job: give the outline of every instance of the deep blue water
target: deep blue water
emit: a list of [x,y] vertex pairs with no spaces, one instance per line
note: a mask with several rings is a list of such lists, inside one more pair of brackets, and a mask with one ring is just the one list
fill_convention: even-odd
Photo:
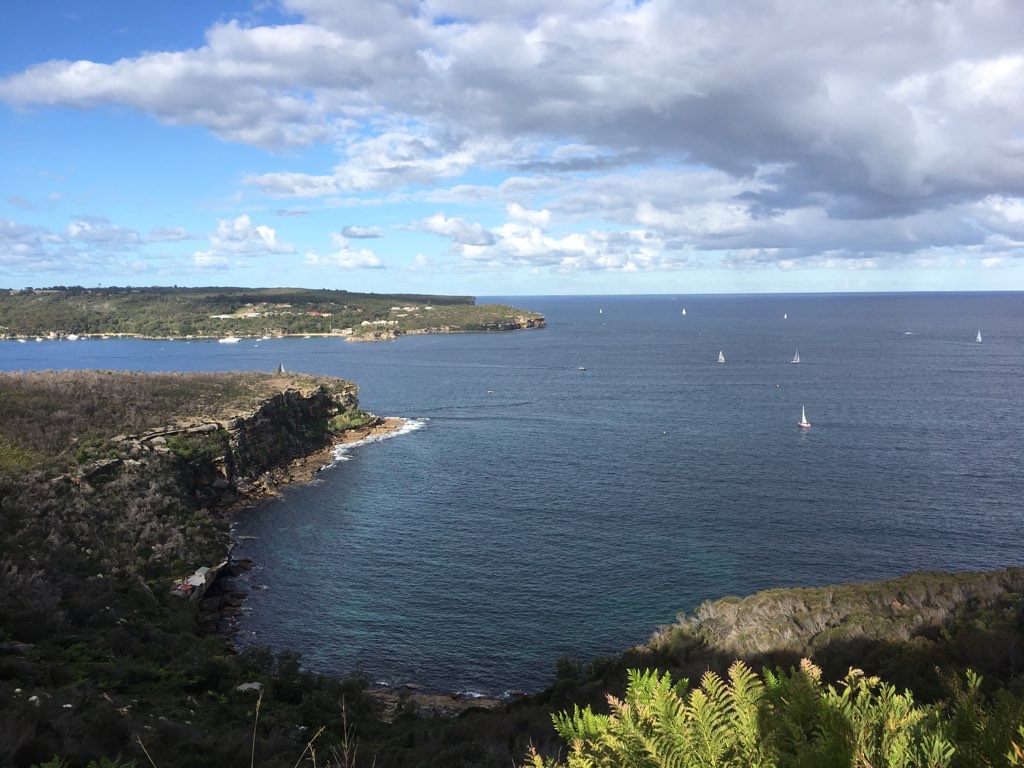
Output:
[[[919,569],[984,570],[1024,563],[1024,437],[1024,294],[914,294],[829,296],[549,297],[499,299],[547,314],[547,329],[506,334],[407,337],[389,344],[348,344],[338,340],[288,339],[237,344],[124,341],[0,343],[2,369],[99,367],[151,370],[273,370],[280,361],[290,370],[337,375],[357,381],[365,409],[418,420],[416,431],[353,449],[315,484],[290,487],[282,498],[240,517],[238,555],[254,559],[240,639],[301,651],[308,667],[341,675],[359,667],[374,679],[418,683],[425,689],[497,692],[510,688],[538,689],[551,681],[555,658],[568,653],[584,659],[619,652],[706,599],[782,586],[811,585],[888,577]],[[796,428],[802,405],[813,427]],[[802,363],[789,362],[798,347]]]

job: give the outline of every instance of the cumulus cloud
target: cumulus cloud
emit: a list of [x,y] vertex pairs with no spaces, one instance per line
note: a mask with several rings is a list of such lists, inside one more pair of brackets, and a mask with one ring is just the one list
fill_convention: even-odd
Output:
[[295,248],[290,244],[278,241],[276,231],[271,227],[264,225],[254,225],[249,216],[244,214],[232,220],[220,220],[216,229],[209,237],[210,249],[205,251],[195,251],[193,258],[194,265],[202,267],[215,267],[226,266],[234,260],[278,254],[290,254],[295,252]]
[[7,220],[0,220],[0,264],[12,271],[17,271],[38,266],[43,269],[53,268],[61,263],[53,247],[63,245],[63,239],[42,227],[30,226]]
[[100,245],[110,249],[122,249],[134,247],[139,243],[141,239],[138,233],[133,230],[113,224],[103,217],[78,217],[67,225],[66,234],[70,240]]
[[524,222],[540,229],[544,229],[549,226],[551,217],[550,212],[546,209],[538,211],[528,210],[518,203],[512,202],[507,207],[507,212],[509,217],[514,220]]
[[[188,50],[150,52],[112,62],[47,61],[0,79],[0,99],[17,108],[126,106],[172,125],[201,125],[222,139],[277,150],[327,143],[338,151],[330,167],[249,174],[243,181],[249,190],[276,197],[325,198],[378,190],[449,205],[464,201],[503,207],[509,223],[498,229],[437,213],[415,227],[444,236],[471,258],[506,258],[615,269],[671,268],[699,251],[731,250],[736,264],[805,264],[816,249],[820,263],[858,253],[868,268],[880,258],[943,247],[1016,247],[1024,185],[1024,57],[1020,45],[1024,6],[1014,0],[824,3],[814,0],[774,3],[746,0],[720,5],[699,0],[597,1],[354,0],[341,6],[326,0],[282,0],[295,23],[259,26],[231,21],[211,26],[202,45]],[[247,254],[291,252],[248,225],[216,233],[202,259],[213,263]],[[86,221],[66,237],[128,247],[132,235]],[[513,177],[491,184],[469,176],[484,171]],[[346,264],[358,251],[339,249]]]
[[384,268],[384,262],[369,249],[354,249],[343,234],[332,234],[331,239],[336,249],[333,253],[322,256],[312,251],[308,252],[305,257],[305,263],[312,266],[329,266],[346,270],[361,269],[377,269]]
[[144,240],[134,230],[114,224],[102,217],[77,216],[59,230],[25,224],[9,220],[0,220],[0,265],[8,275],[20,275],[32,281],[42,273],[68,274],[77,272],[93,275],[104,275],[133,261],[144,245]]
[[485,246],[493,244],[495,237],[484,227],[478,223],[468,222],[460,218],[448,218],[441,212],[419,222],[417,226],[420,230],[444,236],[450,239],[458,245]]
[[1024,8],[1009,0],[949,3],[927,0],[911,7],[880,0],[835,7],[808,0],[772,5],[749,0],[723,8],[708,3],[655,0],[639,4],[565,2],[528,6],[489,4],[475,9],[456,24],[433,24],[457,9],[442,1],[423,6],[395,0],[367,5],[364,15],[347,4],[344,14],[314,1],[287,4],[304,20],[291,24],[246,27],[234,21],[210,27],[204,46],[186,51],[153,52],[115,62],[49,61],[0,80],[0,97],[15,106],[123,104],[176,124],[199,124],[230,140],[280,148],[343,138],[347,160],[327,176],[287,173],[255,175],[249,181],[267,191],[306,197],[456,176],[481,159],[483,144],[514,144],[526,136],[537,139],[533,154],[512,153],[507,163],[545,163],[568,170],[644,157],[685,159],[745,175],[768,163],[782,166],[780,195],[792,199],[823,191],[844,211],[881,211],[899,204],[918,208],[949,197],[1022,190],[1024,169],[1019,132],[1024,66],[1017,33],[1024,21]]

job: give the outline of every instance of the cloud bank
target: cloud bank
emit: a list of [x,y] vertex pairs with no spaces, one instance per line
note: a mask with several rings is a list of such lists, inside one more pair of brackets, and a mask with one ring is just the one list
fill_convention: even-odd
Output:
[[[341,6],[328,0],[285,0],[280,4],[296,23],[260,26],[231,21],[208,28],[204,44],[194,49],[153,52],[109,62],[47,60],[0,80],[0,99],[17,108],[113,106],[135,110],[167,124],[201,126],[225,140],[278,152],[324,144],[336,147],[336,161],[316,174],[298,170],[249,173],[241,183],[255,195],[316,200],[372,192],[468,206],[486,199],[495,206],[487,216],[431,214],[406,225],[448,239],[450,249],[471,265],[509,265],[617,271],[690,268],[714,261],[736,269],[820,267],[869,268],[908,263],[999,265],[1022,255],[1024,194],[1024,4],[1011,0],[822,3],[817,0],[710,2],[702,0],[557,0],[553,2],[492,0],[354,0]],[[238,219],[222,223],[195,262],[214,265],[255,252],[291,253],[269,230]],[[306,263],[380,267],[372,252],[352,249],[347,240],[380,236],[376,227],[349,225],[331,256],[306,255]],[[129,233],[84,222],[65,233],[70,240],[105,239],[114,247],[131,246]],[[32,242],[32,232],[12,235]]]

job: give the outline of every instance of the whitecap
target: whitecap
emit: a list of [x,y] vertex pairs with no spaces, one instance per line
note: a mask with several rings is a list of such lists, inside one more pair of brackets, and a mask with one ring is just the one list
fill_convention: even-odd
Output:
[[[419,419],[403,419],[403,423],[395,429],[370,435],[360,440],[351,443],[335,445],[332,454],[333,462],[349,461],[351,457],[349,453],[351,449],[370,443],[377,442],[397,436],[410,433],[424,427],[428,419],[423,418]],[[331,465],[325,465],[321,469],[327,469]]]

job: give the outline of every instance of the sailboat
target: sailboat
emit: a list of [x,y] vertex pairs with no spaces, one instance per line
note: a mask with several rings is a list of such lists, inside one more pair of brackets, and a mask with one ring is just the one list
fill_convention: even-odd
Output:
[[799,364],[800,363],[800,359],[799,352],[797,349],[792,360],[791,359],[791,363],[795,364]]
[[979,330],[976,337],[976,342],[981,344],[982,340],[982,336],[980,330]]
[[681,312],[682,316],[686,316],[687,313],[685,308],[682,308]]
[[723,351],[720,351],[718,358],[718,363],[724,363],[725,361]]
[[788,313],[784,313],[783,317],[784,321],[786,319],[788,319]]
[[812,425],[807,419],[804,406],[801,406],[801,419],[798,423],[799,428],[808,428]]

